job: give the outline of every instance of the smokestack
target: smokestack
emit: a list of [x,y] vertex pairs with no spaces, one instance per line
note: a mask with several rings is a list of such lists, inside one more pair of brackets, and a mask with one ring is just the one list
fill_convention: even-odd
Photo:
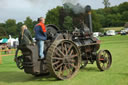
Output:
[[92,21],[91,10],[91,6],[87,5],[85,8],[85,9],[88,14],[88,19],[89,17],[88,21],[89,19],[89,24],[90,32],[93,32],[92,25]]

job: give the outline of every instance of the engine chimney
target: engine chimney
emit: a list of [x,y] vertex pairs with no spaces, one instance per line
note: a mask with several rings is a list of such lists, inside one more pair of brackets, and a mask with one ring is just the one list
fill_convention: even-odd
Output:
[[91,6],[87,5],[85,8],[85,9],[88,14],[88,18],[89,22],[88,25],[90,29],[90,32],[93,32],[92,27],[92,21],[91,10]]

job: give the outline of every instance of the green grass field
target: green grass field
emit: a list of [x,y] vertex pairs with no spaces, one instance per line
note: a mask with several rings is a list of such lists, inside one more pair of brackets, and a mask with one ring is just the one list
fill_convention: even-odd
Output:
[[35,77],[29,74],[26,74],[22,71],[24,70],[19,70],[16,66],[13,60],[13,56],[11,56],[3,57],[3,64],[0,65],[0,85],[128,85],[128,36],[123,36],[117,35],[119,36],[112,36],[102,37],[100,38],[102,43],[101,45],[101,49],[109,49],[112,54],[113,60],[111,68],[109,70],[102,72],[99,71],[95,63],[92,65],[89,64],[85,69],[81,69],[75,77],[69,80],[65,80],[63,81],[54,79],[47,76],[37,77]]

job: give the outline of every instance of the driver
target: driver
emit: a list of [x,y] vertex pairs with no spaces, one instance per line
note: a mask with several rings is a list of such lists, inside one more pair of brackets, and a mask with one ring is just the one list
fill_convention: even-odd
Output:
[[38,53],[40,57],[40,59],[44,59],[44,52],[43,54],[44,48],[44,41],[47,40],[46,29],[45,25],[44,22],[45,24],[45,19],[43,17],[39,17],[41,18],[38,18],[38,23],[34,28],[35,34],[35,38],[37,42],[38,48]]

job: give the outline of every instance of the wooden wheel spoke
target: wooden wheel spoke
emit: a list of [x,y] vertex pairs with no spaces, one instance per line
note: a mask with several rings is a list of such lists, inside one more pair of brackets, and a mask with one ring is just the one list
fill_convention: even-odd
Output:
[[68,47],[68,52],[70,52],[70,51],[73,46],[74,45],[70,45],[69,49]]
[[59,60],[63,60],[63,58],[56,57],[52,57],[52,59]]
[[60,76],[62,72],[62,67],[60,67],[58,74]]
[[70,59],[71,63],[75,63],[75,60],[72,59],[71,61]]
[[22,66],[22,63],[19,63],[19,66]]
[[107,58],[109,57],[107,53],[103,56]]
[[73,50],[72,49],[69,55],[71,56],[73,54]]
[[101,61],[98,63],[102,66],[103,63]]
[[55,50],[55,54],[60,57],[62,56],[56,51]]
[[61,45],[61,49],[64,54],[64,46],[63,45],[64,43],[62,41]]
[[69,74],[72,73],[71,68],[70,70],[70,65],[68,63],[69,73]]
[[74,64],[70,64],[73,68],[77,69],[77,68]]
[[57,61],[52,64],[55,65],[61,62],[59,61]]
[[110,63],[109,62],[109,58],[107,58],[106,64]]
[[103,54],[104,53],[100,53],[99,56],[101,57]]
[[62,74],[63,76],[65,69],[64,71],[64,67],[63,66]]
[[104,53],[104,56],[108,55],[106,54],[108,53]]
[[66,67],[68,66],[66,65],[64,66],[64,70],[68,72],[67,76],[70,76],[70,68]]
[[66,66],[68,74],[68,78],[71,74],[71,71],[69,67],[67,66]]
[[74,55],[73,55],[69,58],[74,58],[79,56],[76,54]]
[[107,54],[105,53],[107,52],[103,51],[103,55]]
[[107,64],[110,64],[110,59],[108,57]]
[[67,70],[68,70],[67,66],[65,64],[64,69]]
[[104,51],[104,57],[109,57],[107,52]]
[[64,64],[62,63],[60,64],[56,67],[55,66],[55,70],[56,70],[62,66]]
[[58,48],[55,48],[62,54],[60,55],[65,56],[63,52]]
[[66,44],[64,44],[65,52],[67,56],[68,52]]
[[104,62],[102,68],[105,69],[105,65]]

